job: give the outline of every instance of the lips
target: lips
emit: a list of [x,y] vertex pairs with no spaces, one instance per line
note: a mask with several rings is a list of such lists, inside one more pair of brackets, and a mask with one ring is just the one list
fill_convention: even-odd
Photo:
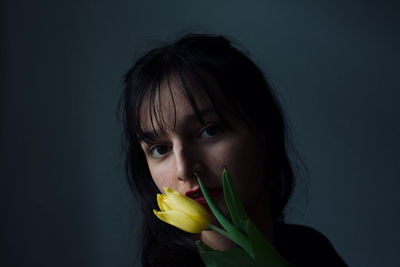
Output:
[[[184,194],[187,196],[195,200],[201,204],[203,205],[207,205],[206,199],[205,198],[202,193],[200,188],[198,186],[198,188],[191,190],[188,191]],[[207,188],[208,191],[212,198],[214,199],[222,193],[222,189],[220,188]]]

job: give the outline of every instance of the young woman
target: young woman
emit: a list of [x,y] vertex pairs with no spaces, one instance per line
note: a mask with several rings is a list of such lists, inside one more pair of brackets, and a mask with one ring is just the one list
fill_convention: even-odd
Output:
[[[221,174],[224,167],[228,168],[235,187],[252,221],[282,256],[297,266],[345,266],[327,239],[316,231],[306,227],[285,224],[283,211],[293,191],[294,176],[288,154],[289,150],[283,116],[279,105],[260,69],[245,55],[233,46],[226,38],[219,36],[189,34],[172,43],[151,50],[138,60],[125,76],[125,87],[121,100],[125,133],[126,155],[126,171],[134,194],[139,196],[143,215],[142,266],[204,266],[197,251],[194,241],[199,239],[214,250],[224,250],[235,247],[234,243],[215,232],[206,230],[197,235],[184,232],[159,220],[153,213],[152,209],[157,209],[156,194],[162,192],[164,187],[170,187],[192,198],[199,198],[199,187],[194,172],[198,173],[223,212],[228,215],[222,192]],[[213,223],[218,224],[213,217]]]

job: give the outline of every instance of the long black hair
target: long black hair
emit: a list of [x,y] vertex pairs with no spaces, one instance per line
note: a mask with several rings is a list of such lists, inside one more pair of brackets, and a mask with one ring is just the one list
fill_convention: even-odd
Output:
[[140,115],[144,101],[149,101],[149,110],[153,123],[163,128],[162,115],[156,106],[159,100],[160,83],[178,77],[184,91],[200,121],[202,120],[190,87],[194,84],[206,93],[217,112],[223,118],[223,110],[227,110],[240,118],[253,129],[263,134],[266,147],[265,167],[270,188],[272,214],[275,222],[283,222],[284,216],[283,211],[293,191],[294,177],[288,154],[289,150],[284,119],[279,103],[261,71],[250,58],[233,46],[229,40],[222,36],[199,34],[187,34],[171,44],[165,44],[148,52],[137,60],[133,67],[125,75],[125,87],[120,99],[119,108],[122,112],[124,127],[124,141],[126,156],[125,167],[130,186],[134,194],[138,195],[143,216],[142,233],[142,266],[198,266],[203,266],[192,239],[184,232],[157,219],[152,210],[157,209],[156,194],[160,193],[151,177],[140,141],[145,137],[140,125]]

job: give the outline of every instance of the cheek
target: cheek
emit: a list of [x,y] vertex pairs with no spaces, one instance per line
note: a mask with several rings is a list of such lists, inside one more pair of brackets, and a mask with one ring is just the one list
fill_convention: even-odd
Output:
[[216,171],[222,171],[221,167],[226,166],[232,170],[239,171],[239,174],[248,173],[248,172],[253,173],[252,169],[253,170],[259,172],[259,170],[263,168],[262,163],[263,156],[261,152],[262,151],[257,143],[251,139],[255,137],[244,136],[246,137],[241,136],[239,137],[232,137],[221,142],[217,146],[205,147],[203,152],[207,159],[207,166]]
[[265,176],[265,168],[263,162],[263,155],[257,144],[254,142],[250,142],[250,139],[238,141],[230,150],[227,150],[226,159],[228,160],[227,165],[229,167],[233,182],[242,200],[249,205],[256,201],[260,195],[260,192],[265,192],[264,184]]
[[161,192],[163,192],[162,187],[169,187],[175,189],[176,189],[173,182],[174,180],[173,178],[175,174],[172,168],[167,168],[169,167],[164,164],[149,164],[149,170],[154,182]]
[[218,158],[226,161],[227,167],[235,168],[235,166],[240,166],[240,169],[246,169],[246,170],[255,168],[258,169],[262,166],[262,160],[263,156],[259,147],[257,143],[253,141],[249,138],[241,138],[233,139],[228,142],[222,146],[220,148],[217,152]]

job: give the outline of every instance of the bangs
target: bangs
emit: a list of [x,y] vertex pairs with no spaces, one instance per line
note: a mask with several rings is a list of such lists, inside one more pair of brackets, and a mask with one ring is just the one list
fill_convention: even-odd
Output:
[[200,124],[204,125],[205,123],[200,111],[198,104],[193,94],[193,90],[198,90],[204,92],[220,119],[225,123],[228,123],[224,118],[223,113],[221,109],[227,108],[228,104],[224,101],[217,83],[212,81],[213,80],[208,73],[188,64],[183,63],[177,64],[163,73],[159,74],[155,80],[153,76],[149,82],[143,84],[147,84],[150,86],[143,86],[136,89],[141,92],[141,97],[136,98],[136,109],[133,118],[135,134],[139,141],[152,141],[152,137],[147,135],[143,130],[141,120],[143,114],[149,114],[152,130],[155,136],[159,136],[161,132],[165,132],[168,128],[167,124],[164,117],[162,107],[161,90],[167,90],[172,104],[174,117],[173,129],[176,125],[176,108],[173,90],[171,85],[173,84],[177,89],[181,91],[189,102]]

